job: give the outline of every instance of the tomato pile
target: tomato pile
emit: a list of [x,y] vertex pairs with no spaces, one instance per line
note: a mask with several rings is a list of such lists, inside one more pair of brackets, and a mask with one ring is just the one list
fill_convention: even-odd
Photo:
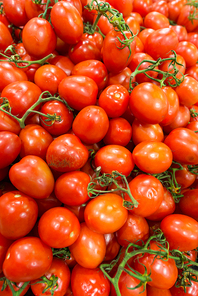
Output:
[[0,296],[44,295],[59,296],[184,296],[198,296],[198,265],[196,261],[198,248],[198,51],[198,4],[197,0],[26,0],[2,0],[0,8],[0,227]]

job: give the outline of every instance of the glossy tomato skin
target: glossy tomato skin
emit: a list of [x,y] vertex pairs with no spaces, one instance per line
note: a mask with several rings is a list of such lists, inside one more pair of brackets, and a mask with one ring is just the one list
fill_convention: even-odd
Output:
[[[52,264],[44,276],[48,279],[50,279],[53,275],[57,277],[58,277],[57,284],[58,284],[58,288],[54,291],[54,296],[60,296],[65,295],[66,292],[69,286],[70,280],[70,272],[69,268],[65,262],[61,259],[57,258],[53,258]],[[46,284],[42,283],[36,283],[41,280],[43,279],[39,279],[31,282],[31,289],[34,295],[38,296],[41,295],[49,295],[50,291],[49,290],[43,293],[42,293],[46,286]]]
[[173,121],[179,109],[179,99],[177,94],[173,88],[169,86],[165,86],[167,87],[162,87],[162,90],[165,94],[167,98],[168,108],[168,112],[164,119],[160,122],[161,127],[162,126],[165,126],[171,124]]
[[143,141],[136,146],[133,151],[133,159],[138,168],[143,171],[147,173],[153,174],[157,174],[161,173],[165,171],[171,166],[173,158],[172,152],[168,146],[163,143],[154,141]]
[[135,87],[132,92],[130,96],[129,105],[131,110],[136,118],[143,122],[152,124],[156,124],[161,122],[165,117],[167,115],[168,109],[167,100],[166,96],[162,90],[158,86],[148,82],[144,82]]
[[104,237],[104,235],[93,231],[88,228],[85,222],[84,221],[81,225],[80,234],[76,241],[72,244],[69,248],[74,258],[77,262],[77,263],[83,267],[93,269],[97,267],[103,260],[105,256],[106,250],[106,245]]
[[147,15],[150,10],[152,3],[152,1],[150,0],[144,0],[138,1],[140,0],[134,0],[133,3],[133,12],[137,12],[138,13],[143,17],[145,17]]
[[122,175],[128,176],[133,169],[134,167],[134,163],[132,157],[132,155],[130,151],[124,147],[119,145],[107,145],[103,147],[96,153],[94,160],[94,162],[96,167],[101,167],[101,173],[112,173],[112,171],[119,171],[117,172],[124,174]]
[[92,231],[96,231],[98,233],[104,234],[113,233],[122,227],[126,221],[128,216],[128,212],[126,208],[124,208],[123,203],[123,199],[119,195],[112,193],[108,193],[106,194],[100,195],[92,200],[88,203],[85,209],[84,215],[85,221],[87,225]]
[[147,285],[147,296],[172,296],[172,295],[169,289],[161,289],[153,287],[154,286]]
[[198,57],[198,50],[196,46],[192,43],[187,41],[180,41],[176,50],[176,53],[180,55],[185,59],[186,65],[187,68],[192,66],[196,64]]
[[[135,52],[135,43],[134,39],[130,45],[131,53],[131,55],[129,49],[130,48],[126,47],[121,49],[118,48],[123,46],[122,45],[118,39],[117,37],[118,37],[122,40],[124,40],[123,34],[114,30],[111,30],[106,36],[103,43],[103,61],[106,67],[110,72],[117,73],[121,72],[124,68],[128,66]],[[128,39],[132,36],[130,32],[125,32],[126,35]]]
[[[148,216],[152,214],[157,210],[161,203],[163,199],[163,196],[164,192],[163,187],[160,181],[154,177],[150,175],[148,175],[140,174],[131,181],[129,183],[129,187],[132,195],[136,200],[139,203],[137,208],[134,208],[128,212],[144,217]],[[126,192],[125,197],[126,200],[131,200]]]
[[[178,270],[176,266],[175,262],[173,259],[161,260],[161,258],[155,257],[155,255],[154,254],[144,253],[143,257],[139,256],[138,258],[139,259],[134,261],[134,266],[136,270],[143,274],[145,271],[145,267],[143,266],[146,266],[147,271],[148,275],[151,272],[150,278],[153,280],[148,282],[148,285],[161,289],[170,289],[175,283],[177,279],[178,274]],[[159,244],[151,240],[150,245],[150,249],[157,251],[161,251],[160,246]]]
[[164,28],[169,28],[170,23],[167,17],[161,13],[157,11],[151,11],[153,12],[149,12],[144,19],[144,27],[148,28],[152,28],[152,29],[156,30]]
[[25,113],[38,99],[41,94],[41,90],[38,86],[33,83],[29,81],[17,81],[7,85],[3,90],[1,94],[2,96],[7,98],[9,102],[9,104],[12,110],[12,114],[17,116],[18,117],[22,117]]
[[26,125],[26,127],[20,132],[19,137],[21,140],[21,149],[20,154],[21,158],[28,155],[33,155],[38,156],[45,160],[47,149],[50,144],[53,140],[52,136],[45,130],[42,126],[34,124],[29,124],[31,125]]
[[102,272],[99,268],[91,269],[85,268],[77,264],[72,271],[71,280],[71,286],[73,293],[74,296],[85,296],[87,295],[87,291],[92,294],[94,293],[95,296],[99,296],[101,295],[105,296],[109,296],[110,290],[110,284],[108,279],[104,276]]
[[165,217],[162,221],[160,225],[160,227],[164,234],[169,244],[171,250],[172,249],[179,249],[179,251],[190,251],[198,247],[198,222],[192,218],[188,216],[179,214],[173,214]]
[[128,90],[129,88],[130,77],[132,72],[131,71],[127,66],[126,68],[121,71],[121,72],[117,74],[111,73],[109,73],[108,77],[108,81],[107,85],[112,85],[119,84],[123,86]]
[[70,134],[65,134],[56,138],[49,146],[47,151],[46,160],[48,164],[49,167],[57,171],[62,172],[67,172],[77,170],[84,166],[88,159],[89,155],[88,149],[83,145],[77,136]]
[[62,80],[60,84],[59,83],[58,91],[60,95],[69,105],[71,107],[79,111],[80,110],[87,106],[96,104],[97,95],[98,93],[98,89],[97,85],[94,81],[94,80],[88,77],[79,75],[74,75],[76,76],[71,76],[66,78]]
[[[13,294],[13,293],[9,286],[7,285],[5,289],[2,291],[3,286],[4,282],[3,280],[1,281],[0,282],[1,296],[12,296]],[[13,287],[14,291],[17,291],[23,286],[24,282],[21,282],[17,283],[17,287],[14,283],[11,283]],[[20,293],[20,296],[21,296],[25,295],[28,290],[30,286],[28,284],[25,289]]]
[[83,204],[89,200],[88,192],[87,191],[87,187],[91,179],[89,175],[83,172],[79,171],[72,171],[74,172],[69,172],[61,175],[56,181],[55,186],[55,193],[57,198],[63,203],[70,206],[78,206]]
[[3,264],[3,272],[6,277],[10,280],[16,282],[25,281],[29,281],[34,280],[44,275],[51,265],[53,257],[51,248],[44,243],[37,237],[25,237],[15,241],[9,248],[6,255],[6,258]]
[[181,209],[182,213],[191,217],[195,219],[196,220],[198,220],[197,214],[198,206],[198,200],[197,196],[198,192],[198,189],[189,189],[183,193],[183,198],[182,196],[179,202],[179,208]]
[[6,193],[0,197],[0,231],[3,236],[11,240],[15,240],[24,236],[28,234],[34,226],[36,222],[38,215],[38,207],[35,200],[19,191],[12,191],[7,193]]
[[186,287],[186,293],[183,288],[184,287],[180,287],[178,288],[174,286],[170,289],[170,291],[172,296],[196,296],[198,293],[198,283],[192,280],[191,283],[191,285]]
[[71,3],[62,1],[61,2],[57,2],[53,7],[51,11],[51,21],[55,31],[58,37],[65,42],[69,44],[73,44],[77,43],[80,39],[83,33],[83,23],[79,12]]
[[104,234],[104,236],[106,244],[106,252],[104,260],[104,262],[109,262],[113,260],[118,254],[120,249],[120,245],[117,241],[114,233],[110,233],[112,234]]
[[54,179],[52,173],[50,169],[44,160],[37,156],[29,155],[24,157],[18,162],[13,165],[9,172],[9,176],[12,183],[16,188],[29,196],[35,198],[46,198],[52,193],[54,186]]
[[198,101],[198,81],[192,77],[188,76],[185,76],[184,81],[178,86],[175,88],[177,95],[178,95],[180,104],[184,105],[188,107],[197,103]]
[[77,114],[77,115],[74,120],[72,126],[73,131],[75,134],[83,143],[88,144],[92,144],[100,142],[103,139],[107,132],[109,127],[109,120],[107,115],[104,109],[99,106],[88,106],[84,108]]
[[0,158],[1,160],[0,165],[0,169],[2,169],[8,166],[16,159],[20,152],[21,148],[21,141],[19,137],[15,134],[11,132],[7,131],[1,131],[0,134]]
[[174,160],[182,164],[188,164],[186,165],[194,164],[198,164],[198,138],[196,134],[192,131],[186,128],[177,128],[170,132],[170,133],[166,138],[164,142],[172,151]]
[[50,59],[50,64],[56,65],[57,66],[63,70],[67,75],[68,76],[70,76],[73,68],[74,66],[74,65],[70,59],[68,57],[60,55],[56,55],[56,56]]
[[6,238],[0,233],[0,272],[2,272],[2,267],[6,254],[7,250],[12,243],[13,241]]
[[25,0],[16,0],[12,1],[8,0],[4,0],[3,3],[4,10],[9,21],[15,25],[16,26],[21,26],[25,25],[28,20],[25,10]]
[[6,26],[5,24],[0,21],[0,34],[1,32],[0,39],[0,51],[2,51],[3,52],[7,47],[13,43],[13,40],[10,32]]

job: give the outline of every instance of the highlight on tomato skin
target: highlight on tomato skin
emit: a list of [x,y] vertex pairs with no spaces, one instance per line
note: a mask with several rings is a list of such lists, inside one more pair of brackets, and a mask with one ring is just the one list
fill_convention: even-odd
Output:
[[83,0],[2,0],[0,4],[0,222],[0,296],[86,296],[90,295],[101,296],[175,296],[180,295],[197,296],[198,202],[197,198],[198,152],[198,69],[198,6],[195,0]]

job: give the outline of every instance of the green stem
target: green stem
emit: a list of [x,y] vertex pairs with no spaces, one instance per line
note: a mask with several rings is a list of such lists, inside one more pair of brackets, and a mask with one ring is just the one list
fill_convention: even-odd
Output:
[[13,296],[20,296],[20,295],[27,286],[28,286],[30,282],[29,281],[24,283],[22,287],[19,287],[21,288],[17,291],[14,290],[13,285],[12,285],[10,280],[6,279],[6,281],[11,291]]

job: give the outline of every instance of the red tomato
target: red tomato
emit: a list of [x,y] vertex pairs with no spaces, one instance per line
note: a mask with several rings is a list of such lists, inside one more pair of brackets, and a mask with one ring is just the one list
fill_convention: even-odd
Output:
[[25,25],[28,20],[25,10],[25,0],[3,0],[3,6],[6,16],[11,23],[19,27]]
[[77,239],[79,235],[80,231],[80,224],[77,218],[72,212],[65,208],[60,207],[56,207],[50,209],[44,213],[41,217],[39,221],[38,228],[39,235],[43,242],[51,247],[56,248],[63,248],[72,245]]
[[135,87],[131,93],[130,98],[129,105],[134,116],[141,121],[146,123],[155,124],[160,123],[166,116],[168,111],[168,107],[166,95],[164,93],[158,86],[152,83],[144,82],[146,83],[142,83]]
[[145,17],[149,12],[151,8],[152,2],[151,0],[134,0],[133,3],[133,12],[137,12],[143,17]]
[[69,248],[74,258],[77,262],[77,263],[83,267],[93,269],[97,267],[103,260],[105,256],[106,250],[106,245],[104,237],[104,235],[93,231],[88,228],[86,224],[87,223],[81,223],[80,235],[77,239]]
[[166,28],[169,28],[170,23],[167,17],[161,13],[156,11],[152,11],[147,14],[144,19],[144,27],[149,28],[151,28],[155,30]]
[[55,207],[61,207],[62,203],[62,202],[57,199],[53,191],[47,198],[43,199],[36,199],[36,200],[38,207],[38,216],[40,217],[48,210]]
[[182,165],[183,169],[181,170],[177,170],[175,173],[176,180],[181,187],[183,190],[183,188],[187,188],[193,184],[196,179],[196,175],[194,174],[190,171],[189,170],[187,165]]
[[150,28],[146,29],[148,28],[144,29],[138,34],[139,39],[142,41],[143,45],[145,45],[146,40],[149,35],[155,31],[156,30],[154,30]]
[[89,291],[90,295],[99,296],[109,296],[110,290],[110,284],[108,279],[103,275],[102,271],[98,268],[91,269],[85,268],[77,264],[72,271],[71,280],[71,286],[73,293],[74,296],[85,296],[87,295],[87,291]]
[[97,85],[94,81],[94,80],[90,78],[85,76],[76,75],[74,76],[66,77],[66,78],[62,80],[60,84],[59,83],[58,91],[62,99],[63,98],[69,105],[69,106],[79,111],[80,110],[87,106],[96,104],[97,95],[98,93],[98,89]]
[[[131,71],[127,66],[126,68],[119,73],[118,74],[110,73],[109,72],[108,79],[108,86],[111,85],[115,85],[119,84],[123,86],[128,90],[129,88],[130,77],[132,72]],[[135,80],[134,78],[133,83]]]
[[[7,250],[12,243],[12,240],[10,240],[6,238],[0,233],[0,272],[2,272],[2,266],[5,259],[6,254]],[[1,290],[1,285],[0,288]]]
[[118,254],[120,249],[120,245],[117,241],[114,233],[110,233],[112,234],[104,234],[104,236],[106,244],[106,252],[104,260],[104,262],[109,262],[113,260]]
[[[128,66],[135,52],[135,43],[134,39],[130,45],[131,54],[128,47],[124,47],[120,42],[117,37],[119,37],[123,42],[124,38],[124,37],[122,33],[114,30],[111,30],[106,36],[103,43],[103,61],[106,67],[110,72],[117,73],[121,72],[124,68]],[[130,32],[126,31],[125,30],[125,34],[128,39],[132,37]]]
[[71,3],[63,1],[59,2],[58,2],[52,7],[51,14],[51,21],[55,31],[58,37],[65,42],[69,44],[74,44],[78,42],[82,36],[83,32],[83,22],[80,14],[76,7],[71,4]]
[[117,171],[122,174],[126,176],[128,176],[133,169],[134,165],[131,152],[127,149],[126,148],[119,145],[107,145],[103,147],[96,153],[94,160],[95,166],[97,167],[101,167],[101,172],[104,173],[112,173],[112,171]]
[[175,117],[179,109],[179,99],[177,94],[173,88],[169,86],[165,86],[167,87],[162,87],[162,90],[165,94],[167,98],[168,108],[168,112],[164,119],[160,122],[160,125],[165,126],[171,124]]
[[177,128],[184,127],[190,122],[190,112],[188,108],[188,107],[180,105],[177,114],[175,116],[174,120],[168,125],[167,125],[163,128],[165,133],[169,133],[173,130]]
[[171,250],[173,249],[177,249],[180,251],[190,251],[197,248],[198,244],[198,222],[192,218],[188,216],[179,214],[173,214],[165,217],[162,221],[160,225],[161,230],[162,230],[169,244]]
[[50,267],[52,262],[53,256],[51,248],[44,243],[38,238],[34,237],[25,237],[15,241],[8,249],[5,260],[3,264],[3,272],[6,277],[11,281],[17,282],[24,281],[29,281],[37,279],[45,274]]
[[198,64],[197,64],[193,66],[188,68],[187,70],[186,68],[185,74],[187,74],[187,75],[192,77],[196,80],[198,81]]
[[168,18],[169,14],[169,10],[168,5],[166,1],[160,0],[161,1],[157,1],[152,4],[151,11],[154,11],[159,12],[164,15]]
[[189,76],[185,76],[184,81],[178,86],[175,89],[179,98],[180,104],[184,105],[188,107],[197,103],[198,101],[198,81],[194,79],[195,78]]
[[31,125],[28,125],[20,132],[19,137],[21,140],[21,149],[20,154],[21,158],[28,155],[33,155],[38,156],[45,160],[46,156],[47,149],[50,144],[53,140],[52,136],[42,127],[39,125],[33,124],[29,124]]
[[0,169],[4,168],[8,166],[16,159],[20,152],[21,148],[21,141],[19,137],[15,134],[11,132],[7,131],[1,131],[0,134],[0,158],[1,160],[0,165]]
[[9,176],[10,180],[15,187],[20,191],[34,198],[46,198],[52,193],[54,186],[54,179],[52,173],[50,169],[44,160],[37,156],[29,155],[24,157],[18,162],[14,164],[11,168],[9,172]]
[[169,19],[175,21],[176,21],[178,17],[183,6],[184,2],[183,0],[172,0],[174,1],[170,1],[167,3],[168,5]]
[[49,145],[46,156],[47,164],[48,162],[49,167],[57,171],[62,172],[67,172],[77,170],[84,166],[88,159],[89,155],[89,153],[87,149],[75,135],[67,134],[65,134],[58,137]]
[[84,215],[85,221],[87,225],[92,231],[96,231],[98,233],[105,234],[112,233],[116,231],[122,227],[126,221],[128,215],[128,211],[123,205],[123,198],[116,194],[110,193],[100,195],[91,200],[87,205],[85,209]]
[[105,110],[98,106],[88,106],[84,108],[77,114],[77,115],[74,120],[72,126],[73,131],[78,138],[86,144],[92,144],[97,143],[103,139],[107,132],[109,127],[109,120]]
[[164,142],[172,151],[173,155],[173,159],[178,162],[184,164],[198,164],[198,138],[196,134],[192,131],[186,128],[177,128],[170,132],[170,133],[166,138]]
[[173,286],[170,290],[172,296],[196,296],[198,293],[198,282],[196,282],[192,280],[191,281],[191,285],[186,287],[186,292],[184,292],[184,288],[182,287],[176,288],[178,287]]
[[36,17],[29,20],[24,27],[22,33],[22,38],[24,46],[28,53],[34,57],[38,58],[39,59],[44,57],[51,53],[55,50],[56,44],[56,36],[52,28],[52,27],[48,21],[42,18],[41,18]]
[[188,40],[188,36],[188,34],[186,28],[182,26],[178,25],[174,26],[171,26],[172,30],[175,30],[173,31],[177,34],[179,42],[184,41],[186,41],[187,39],[190,43],[191,41],[189,40]]
[[130,213],[124,225],[116,232],[116,236],[118,243],[122,246],[127,247],[129,243],[133,243],[135,244],[142,245],[142,242],[146,242],[149,236],[149,226],[145,218],[140,216],[136,215]]
[[[148,282],[148,285],[161,289],[170,289],[175,283],[177,279],[178,273],[178,269],[177,269],[175,261],[172,259],[162,260],[162,259],[155,256],[154,254],[144,253],[142,257],[142,254],[138,256],[138,259],[134,261],[134,266],[136,270],[143,274],[145,272],[145,268],[146,266],[147,274],[151,273],[150,276],[152,280]],[[157,242],[151,241],[150,244],[150,248],[151,250],[160,251],[164,251],[160,248],[160,244]]]
[[[3,284],[5,283],[4,281],[0,281],[0,286],[1,296],[13,296],[13,293],[9,286],[7,285],[3,291],[2,290],[3,287],[4,289]],[[16,287],[15,283],[11,282],[11,284],[13,287],[14,291],[18,292],[17,291],[25,284],[24,282],[20,282],[16,284],[18,285]],[[25,289],[20,293],[20,296],[21,296],[25,295],[28,290],[30,286],[28,284]]]
[[91,179],[89,175],[83,172],[79,171],[72,171],[74,172],[69,172],[61,175],[57,180],[55,184],[55,194],[58,199],[63,203],[70,206],[78,206],[83,204],[89,200],[88,192],[87,191],[87,187]]
[[[187,30],[188,32],[192,32],[193,31],[197,28],[198,24],[198,20],[196,19],[195,18],[192,22],[189,18],[189,14],[190,15],[192,10],[192,6],[188,5],[183,5],[183,6],[180,11],[179,15],[177,19],[177,24],[180,25],[184,26]],[[195,9],[196,11],[197,14],[197,9]]]
[[19,191],[13,191],[6,193],[0,197],[0,233],[5,237],[9,239],[15,240],[22,237],[27,235],[35,225],[38,215],[38,207],[35,200]]
[[[140,174],[131,181],[129,183],[129,187],[132,195],[138,203],[139,203],[137,208],[133,208],[133,209],[129,211],[130,213],[142,216],[142,217],[146,217],[154,213],[159,207],[163,200],[164,192],[163,186],[162,185],[160,181],[156,178],[150,175]],[[127,193],[125,195],[125,200],[129,201],[130,199]]]
[[9,30],[4,23],[0,21],[0,51],[3,51],[9,46],[13,43],[13,39],[10,32],[9,31]]
[[[51,266],[48,270],[44,275],[46,278],[50,280],[53,275],[58,278],[57,281],[57,290],[56,288],[53,294],[55,296],[61,296],[65,294],[69,286],[70,280],[70,272],[69,268],[65,262],[60,259],[54,257]],[[49,295],[51,288],[45,292],[43,294],[43,290],[47,287],[45,283],[36,283],[41,280],[43,279],[37,279],[39,280],[32,281],[31,284],[31,289],[34,295]]]
[[73,68],[74,66],[74,65],[71,60],[68,57],[64,56],[58,55],[54,57],[49,60],[50,64],[56,65],[57,66],[64,71],[67,75],[68,76],[70,76]]
[[179,208],[181,209],[182,213],[195,219],[196,220],[198,220],[197,214],[198,206],[198,189],[189,189],[183,193],[183,198],[182,196],[179,202]]
[[147,296],[172,296],[172,295],[169,289],[161,289],[153,287],[149,285],[147,285]]
[[180,41],[176,50],[176,53],[180,55],[184,58],[186,63],[186,67],[190,67],[195,65],[197,61],[198,57],[198,50],[196,46],[192,43],[187,41]]

